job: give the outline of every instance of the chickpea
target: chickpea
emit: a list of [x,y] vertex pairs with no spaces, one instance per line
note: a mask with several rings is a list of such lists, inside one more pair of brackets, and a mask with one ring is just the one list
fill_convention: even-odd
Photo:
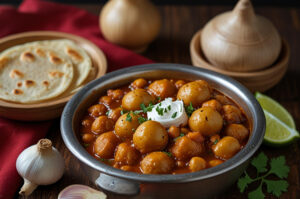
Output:
[[114,100],[118,100],[122,99],[122,98],[124,94],[124,93],[121,89],[111,90],[112,89],[108,90],[107,95],[109,96]]
[[183,137],[176,139],[175,143],[171,148],[170,150],[173,155],[178,159],[176,160],[186,160],[194,156],[199,156],[203,150],[203,146],[200,144],[195,142],[188,137],[187,136],[183,136]]
[[212,159],[214,160],[210,160],[208,163],[209,167],[214,167],[218,165],[223,163],[224,161],[217,159]]
[[162,152],[153,152],[144,157],[144,158],[141,162],[141,168],[143,173],[146,174],[165,174],[171,172],[172,168],[174,167],[174,163],[173,161],[166,153]]
[[86,133],[82,135],[82,139],[84,143],[89,143],[93,141],[94,139],[94,135],[90,133]]
[[223,126],[223,119],[220,113],[209,107],[203,107],[193,112],[190,118],[189,119],[189,125],[192,131],[195,131],[200,132],[205,136],[211,136],[218,133],[222,128]]
[[202,80],[198,80],[200,81],[196,81],[185,84],[180,88],[177,94],[177,99],[182,100],[186,106],[190,105],[191,102],[193,106],[196,107],[200,106],[203,102],[209,99],[211,95],[211,92],[207,82],[206,82]]
[[125,166],[121,166],[120,169],[124,171],[129,171],[134,172],[135,171],[134,167],[127,165],[123,165]]
[[147,85],[147,81],[145,79],[139,78],[140,79],[136,79],[133,83],[132,81],[132,84],[131,84],[133,88],[137,89],[138,88],[143,88]]
[[180,129],[179,128],[175,126],[171,126],[168,131],[169,136],[173,138],[175,138],[179,136],[180,134]]
[[139,152],[133,147],[131,147],[129,143],[124,143],[126,142],[119,144],[116,151],[115,156],[115,161],[120,163],[122,165],[134,165],[137,161],[139,157]]
[[225,105],[221,108],[223,108],[224,118],[227,122],[227,123],[231,124],[232,123],[239,123],[241,122],[243,118],[242,119],[242,114],[240,110],[240,109],[233,105]]
[[102,103],[108,106],[110,106],[113,102],[113,101],[112,97],[108,96],[103,96],[99,99],[99,103]]
[[[137,115],[132,113],[133,112],[129,112],[129,113],[123,114],[117,121],[115,125],[115,131],[116,135],[117,135],[121,138],[132,138],[133,134],[138,127],[139,126],[138,117]],[[130,115],[130,120],[128,120],[128,114]]]
[[187,138],[188,137],[192,140],[198,143],[203,143],[204,142],[204,138],[202,134],[199,132],[190,132],[187,134]]
[[182,80],[179,80],[175,82],[175,85],[177,89],[181,88],[186,82]]
[[185,128],[181,128],[181,132],[184,134],[188,134],[189,133],[189,129]]
[[92,124],[91,130],[95,133],[99,134],[109,131],[113,130],[114,123],[112,119],[111,119],[106,116],[98,116],[100,117],[96,118]]
[[104,106],[106,105],[101,104],[98,104],[94,105],[90,107],[89,107],[88,111],[90,115],[94,117],[98,117],[106,114],[107,110],[108,109]]
[[233,156],[239,151],[241,147],[238,140],[236,138],[229,136],[225,136],[216,144],[212,146],[213,151],[216,156],[226,160],[227,159],[231,158]]
[[220,102],[214,99],[207,101],[202,104],[202,107],[210,107],[219,112],[221,112],[222,108],[222,106]]
[[112,109],[109,113],[108,117],[111,118],[115,123],[121,115],[121,112],[122,108],[118,107],[119,108]]
[[199,157],[194,157],[190,159],[189,163],[189,167],[190,171],[194,172],[202,170],[206,168],[206,162],[203,158]]
[[154,102],[155,98],[148,93],[147,92],[146,90],[142,89],[137,89],[127,93],[123,98],[122,101],[122,107],[127,110],[139,110],[142,103],[146,105],[144,106],[148,106],[150,102]]
[[249,131],[248,130],[244,125],[240,124],[229,124],[225,129],[225,135],[234,137],[235,138],[240,142],[241,142],[247,138],[249,134]]
[[85,127],[90,127],[92,125],[92,121],[89,119],[85,119],[82,121],[82,125]]
[[139,150],[142,154],[158,150],[163,150],[166,146],[168,142],[168,135],[165,129],[159,122],[153,121],[150,120],[143,123],[137,128],[133,136],[133,141],[135,148]]
[[114,152],[118,142],[118,139],[115,134],[112,131],[101,134],[98,138],[97,138],[94,144],[94,150],[97,155],[102,158],[109,159],[109,158],[113,158]]
[[164,80],[157,80],[150,84],[148,88],[149,92],[155,94],[153,95],[161,97],[161,99],[165,99],[165,98],[174,96],[176,93],[176,89],[175,85],[168,80],[166,79],[162,79]]

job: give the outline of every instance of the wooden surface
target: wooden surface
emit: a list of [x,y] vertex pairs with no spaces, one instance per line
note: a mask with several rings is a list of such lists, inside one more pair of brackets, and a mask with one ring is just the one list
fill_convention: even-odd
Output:
[[[167,62],[191,64],[189,52],[189,42],[195,32],[199,29],[212,17],[221,12],[231,9],[231,7],[221,6],[187,6],[181,5],[179,6],[160,6],[163,22],[162,30],[157,40],[149,46],[148,50],[144,55],[158,62]],[[257,7],[255,11],[269,18],[279,30],[280,34],[289,42],[291,49],[291,58],[288,72],[278,85],[265,93],[280,102],[293,116],[299,130],[300,126],[300,33],[300,8],[261,7]],[[66,148],[60,136],[59,123],[58,118],[54,123],[47,137],[52,140],[54,144],[64,156],[66,165],[66,170],[62,179],[54,185],[48,186],[39,186],[29,198],[34,198],[53,199],[57,198],[59,191],[69,185],[78,183],[96,187],[88,179],[81,170],[79,162]],[[288,192],[283,194],[281,198],[288,199],[293,199],[300,198],[300,181],[299,177],[300,161],[300,148],[298,143],[282,148],[271,148],[262,146],[260,150],[266,153],[270,157],[275,157],[280,155],[284,155],[291,170],[288,179],[289,185]],[[246,194],[240,194],[235,183],[228,191],[216,198],[226,199],[229,198],[246,198]],[[97,15],[102,7],[99,5],[91,5],[81,4],[80,7],[86,9]],[[249,187],[249,189],[255,189],[255,184]],[[23,198],[18,196],[17,192],[15,198]],[[110,199],[119,197],[113,196]],[[266,198],[273,198],[269,196]]]

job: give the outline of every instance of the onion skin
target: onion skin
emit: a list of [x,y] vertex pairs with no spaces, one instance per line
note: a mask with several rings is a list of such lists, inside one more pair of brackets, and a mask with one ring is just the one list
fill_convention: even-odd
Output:
[[147,48],[148,44],[152,42],[157,36],[160,30],[161,24],[161,18],[159,13],[156,7],[148,0],[111,0],[106,3],[101,12],[99,21],[101,30],[104,36],[107,40],[111,42],[122,46],[128,48],[137,52],[142,52]]
[[86,199],[90,198],[105,199],[107,198],[106,194],[105,194],[102,192],[91,188],[87,186],[78,184],[73,184],[75,185],[71,185],[65,188],[59,193],[58,198],[59,199]]

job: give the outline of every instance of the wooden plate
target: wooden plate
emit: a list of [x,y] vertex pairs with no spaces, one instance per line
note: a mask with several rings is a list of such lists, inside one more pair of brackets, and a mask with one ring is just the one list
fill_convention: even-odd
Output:
[[[44,40],[67,39],[74,41],[77,45],[81,47],[87,52],[90,57],[92,61],[93,67],[93,73],[87,79],[92,80],[100,77],[106,73],[107,65],[106,58],[104,54],[96,45],[84,38],[74,35],[66,33],[49,31],[34,31],[11,35],[0,39],[0,52],[8,48],[16,45],[23,44],[28,42]],[[58,97],[48,101],[38,103],[30,104],[24,104],[16,103],[0,100],[0,116],[12,119],[26,121],[38,121],[47,120],[59,117],[61,114],[65,104],[74,94],[70,94],[70,95],[62,97]]]
[[288,43],[284,39],[282,42],[282,49],[278,59],[273,65],[265,69],[257,71],[251,72],[234,72],[222,69],[218,67],[213,65],[207,61],[202,51],[200,43],[201,31],[200,29],[193,37],[190,43],[190,51],[192,63],[195,66],[211,70],[231,77],[237,80],[244,85],[249,89],[254,92],[254,91],[258,91],[262,92],[269,89],[277,84],[281,80],[285,73],[287,69],[290,56],[290,51]]

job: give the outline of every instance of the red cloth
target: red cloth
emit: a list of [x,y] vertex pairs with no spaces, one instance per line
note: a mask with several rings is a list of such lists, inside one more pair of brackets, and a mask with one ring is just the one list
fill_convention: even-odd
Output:
[[[93,15],[83,10],[67,5],[36,0],[24,0],[22,4],[17,8],[6,6],[0,6],[0,38],[10,34],[28,31],[41,30],[49,30],[65,32],[75,34],[81,36],[90,40],[103,50],[108,60],[108,71],[112,71],[123,67],[147,63],[151,63],[152,61],[134,53],[105,41],[99,29],[98,22],[98,16]],[[27,147],[35,143],[41,138],[45,136],[51,125],[51,122],[30,123],[18,122],[0,118],[0,199],[7,199],[12,198],[20,185],[21,179],[18,175],[15,166],[16,159],[20,152]]]

